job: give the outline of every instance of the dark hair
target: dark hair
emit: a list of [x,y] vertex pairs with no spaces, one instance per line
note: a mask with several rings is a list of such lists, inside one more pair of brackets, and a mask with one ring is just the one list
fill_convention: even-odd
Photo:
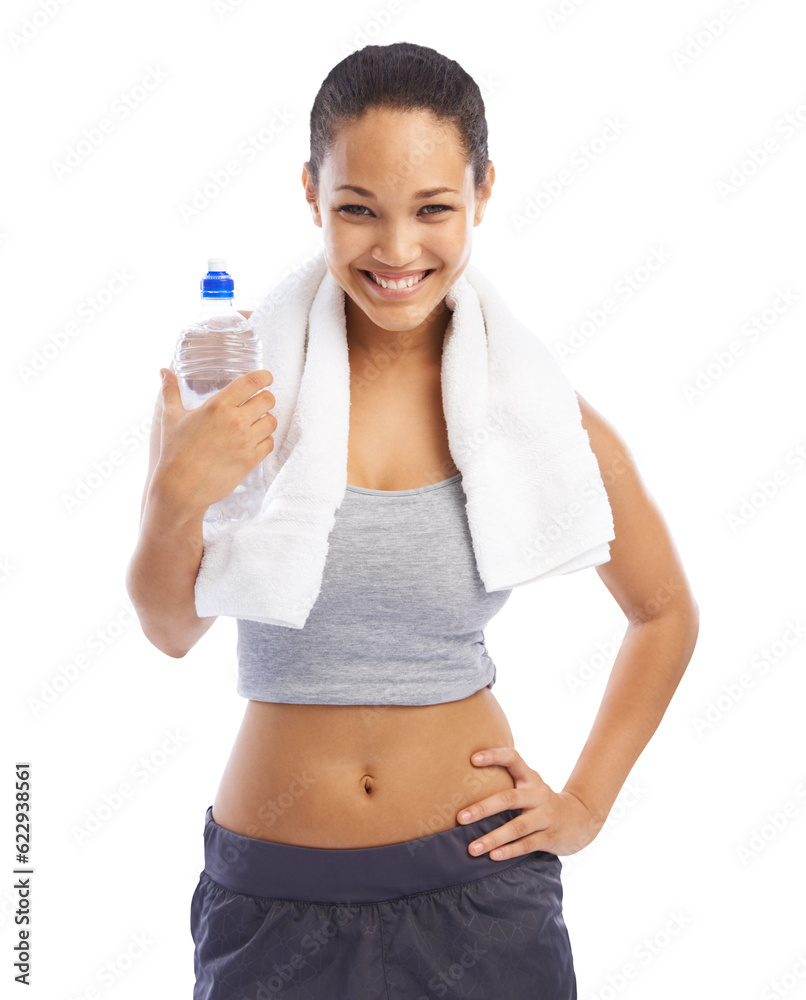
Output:
[[428,47],[406,42],[399,42],[383,46],[369,45],[348,55],[331,69],[317,93],[310,115],[310,157],[308,165],[314,185],[318,186],[321,167],[342,125],[359,119],[371,107],[386,107],[394,111],[427,110],[456,128],[467,162],[472,164],[476,188],[483,182],[489,161],[487,145],[488,135],[484,104],[478,85],[457,62]]

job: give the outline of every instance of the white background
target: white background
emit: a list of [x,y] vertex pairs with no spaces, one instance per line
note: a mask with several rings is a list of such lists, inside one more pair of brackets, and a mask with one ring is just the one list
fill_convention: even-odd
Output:
[[[9,996],[25,991],[13,983],[13,763],[30,760],[33,771],[33,985],[26,997],[75,998],[191,997],[193,972],[188,904],[203,863],[202,827],[246,704],[236,693],[235,620],[222,618],[185,659],[171,659],[147,642],[131,613],[123,576],[136,541],[151,412],[178,330],[198,304],[198,284],[208,256],[226,256],[240,308],[253,308],[279,279],[320,245],[301,186],[311,102],[329,69],[366,42],[417,41],[456,59],[479,82],[486,102],[496,183],[472,258],[506,295],[514,312],[556,351],[630,273],[647,280],[563,362],[571,382],[622,434],[675,539],[702,614],[698,647],[667,713],[624,787],[606,828],[586,850],[564,859],[565,915],[575,955],[580,998],[806,998],[804,660],[803,512],[806,495],[804,377],[806,99],[803,54],[806,13],[800,0],[753,2],[424,3],[417,0],[301,4],[73,0],[49,7],[30,0],[2,8],[3,184],[0,238],[5,363],[2,390],[5,463],[2,559],[4,796],[0,797],[0,989]],[[563,787],[593,722],[625,618],[593,570],[517,589],[485,634],[499,673],[495,693],[509,717],[521,755],[556,789]],[[180,210],[231,159],[241,170],[188,220]],[[515,222],[565,167],[573,182],[520,229]],[[125,781],[135,793],[82,841],[76,834]],[[106,117],[114,126],[68,170],[58,167]],[[274,119],[274,130],[251,160],[241,150]],[[653,272],[639,270],[655,247],[669,259]],[[595,145],[609,119],[623,123],[619,137]],[[769,139],[776,147],[759,166],[748,157]],[[766,314],[764,331],[751,341],[745,324]],[[744,348],[729,366],[718,360],[734,341]],[[586,145],[597,153],[584,172],[575,167]],[[698,396],[684,391],[711,364]],[[173,733],[182,742],[165,756],[160,748]],[[735,167],[749,175],[725,192]],[[90,476],[89,497],[69,503]]]

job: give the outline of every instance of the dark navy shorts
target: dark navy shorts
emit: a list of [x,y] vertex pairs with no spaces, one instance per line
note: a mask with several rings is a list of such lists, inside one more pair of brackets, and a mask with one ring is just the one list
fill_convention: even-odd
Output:
[[486,854],[471,856],[466,849],[474,839],[516,817],[521,810],[510,810],[415,840],[363,849],[319,849],[281,844],[237,834],[215,823],[209,806],[204,829],[204,867],[192,897],[190,925],[194,945],[195,1000],[471,1000],[577,1000],[577,989],[571,946],[562,913],[561,859],[541,850],[495,862]]

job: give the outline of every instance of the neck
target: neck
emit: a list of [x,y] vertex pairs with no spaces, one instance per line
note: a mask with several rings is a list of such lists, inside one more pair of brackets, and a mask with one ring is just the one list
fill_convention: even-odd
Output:
[[389,330],[377,326],[349,296],[345,296],[346,337],[351,358],[365,358],[371,360],[380,370],[405,369],[441,364],[444,336],[452,314],[443,300],[435,310],[418,326],[405,330]]

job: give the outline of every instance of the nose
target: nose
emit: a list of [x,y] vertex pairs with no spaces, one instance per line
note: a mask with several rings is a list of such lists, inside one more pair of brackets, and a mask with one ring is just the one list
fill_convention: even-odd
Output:
[[382,265],[396,269],[405,267],[421,257],[421,247],[407,232],[407,226],[389,226],[382,234],[381,241],[372,248],[372,256]]

